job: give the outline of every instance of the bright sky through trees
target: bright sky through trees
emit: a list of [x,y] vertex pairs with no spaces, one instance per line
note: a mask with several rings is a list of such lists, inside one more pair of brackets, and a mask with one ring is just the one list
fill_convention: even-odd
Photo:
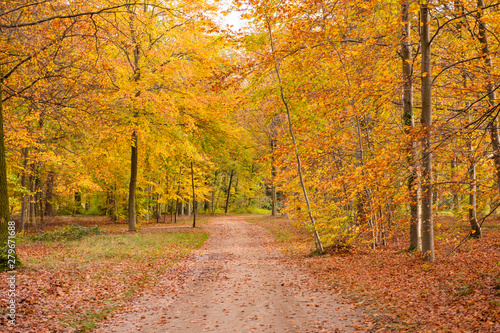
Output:
[[231,0],[224,0],[219,2],[219,17],[221,20],[224,27],[227,25],[232,26],[230,29],[236,31],[246,26],[247,22],[241,18],[242,10],[237,10]]

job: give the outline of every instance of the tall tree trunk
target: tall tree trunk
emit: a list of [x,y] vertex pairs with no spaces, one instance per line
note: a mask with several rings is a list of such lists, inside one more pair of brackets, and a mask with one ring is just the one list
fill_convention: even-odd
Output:
[[170,223],[173,223],[174,213],[174,204],[175,200],[173,199],[171,200],[170,211]]
[[117,197],[117,189],[116,182],[115,185],[113,187],[113,205],[112,220],[113,222],[117,222],[118,220],[118,214]]
[[234,174],[234,170],[231,170],[229,182],[227,193],[225,208],[225,212],[227,215],[228,211],[230,199],[230,196],[231,190]]
[[45,222],[44,218],[45,214],[44,203],[45,203],[43,198],[44,198],[42,190],[42,189],[41,185],[38,189],[37,193],[38,197],[38,201],[39,205],[38,205],[40,220],[43,229],[44,226],[45,228]]
[[[457,185],[456,187],[455,182],[453,182],[451,191],[452,193],[452,205],[454,210],[456,210],[460,209],[460,201],[459,199]],[[457,162],[457,158],[455,155],[450,162],[451,171],[451,175],[454,180],[456,176],[457,174],[457,166],[458,168]]]
[[216,207],[216,201],[215,203],[216,197],[217,181],[218,175],[217,171],[214,171],[214,182],[212,191],[211,202],[211,213],[212,215],[215,213]]
[[138,157],[138,140],[135,130],[132,134],[131,157],[131,171],[129,189],[128,213],[129,217],[129,221],[128,225],[129,227],[129,231],[136,231],[136,195],[137,179]]
[[471,137],[468,141],[468,148],[469,152],[468,156],[469,164],[468,172],[470,185],[469,186],[470,193],[469,194],[469,219],[471,230],[471,237],[476,238],[481,238],[481,228],[477,220],[477,215],[476,208],[477,210],[476,199],[477,188],[476,181],[476,164],[474,155],[474,151],[472,143],[472,133]]
[[49,171],[47,176],[47,180],[45,198],[45,205],[44,209],[45,215],[49,216],[53,216],[53,207],[52,203],[54,196],[54,188],[55,174],[53,171]]
[[403,120],[405,133],[410,139],[407,149],[407,160],[410,172],[407,184],[409,193],[410,209],[410,243],[409,250],[417,250],[421,249],[421,224],[419,208],[419,192],[417,166],[417,144],[413,137],[413,132],[415,125],[413,109],[413,91],[412,70],[413,72],[411,49],[411,27],[409,11],[409,0],[402,0],[401,3],[402,38],[401,45],[402,63],[403,79]]
[[191,171],[192,189],[192,197],[193,215],[193,228],[197,227],[196,226],[196,201],[195,190],[194,173],[193,162],[191,162]]
[[30,211],[30,219],[32,224],[34,225],[38,224],[36,222],[36,169],[35,164],[31,164],[30,168],[31,168],[30,176],[29,179],[30,195],[29,199]]
[[26,222],[27,218],[28,196],[27,191],[28,191],[27,184],[28,163],[29,151],[29,147],[28,149],[27,147],[22,149],[23,153],[23,168],[21,180],[21,185],[23,190],[21,207],[20,230],[20,231],[24,231],[25,229]]
[[159,201],[160,197],[158,193],[156,196],[155,215],[156,213],[156,223],[159,223],[159,220],[161,216],[161,207]]
[[277,188],[274,182],[274,180],[272,186],[271,190],[272,208],[272,216],[276,216],[278,215],[277,210]]
[[[290,136],[295,149],[295,154],[297,165],[297,170],[301,186],[306,203],[309,217],[313,231],[315,241],[316,249],[318,253],[324,253],[323,246],[316,227],[316,222],[312,213],[312,209],[305,184],[303,175],[301,161],[297,142],[294,133],[290,107],[286,99],[284,90],[283,83],[280,73],[278,59],[274,67],[277,80],[278,80],[280,91],[280,97],[283,104],[286,110],[287,117],[288,121],[288,127]],[[267,25],[269,34],[271,50],[274,54],[275,49],[274,44],[271,25],[267,18]]]
[[177,219],[179,211],[179,198],[181,186],[182,176],[182,166],[180,167],[179,178],[178,184],[177,197],[175,207],[175,223],[177,223]]
[[432,177],[432,159],[433,157],[431,144],[432,126],[432,91],[431,68],[430,20],[429,9],[427,2],[420,6],[421,30],[420,37],[421,39],[420,44],[422,57],[421,60],[421,79],[422,85],[421,92],[422,108],[421,121],[424,132],[424,136],[422,140],[422,164],[423,168],[422,177],[422,247],[423,259],[427,261],[434,261],[435,256],[434,251],[433,209],[433,202],[432,198],[433,194]]
[[271,131],[270,135],[271,137],[270,141],[271,155],[271,189],[272,211],[272,216],[277,216],[277,190],[276,181],[277,171],[275,154],[277,146],[277,116],[274,116],[271,125]]
[[[358,213],[357,212],[359,223],[367,222],[372,230],[372,248],[375,249],[377,245],[377,235],[376,226],[374,222],[373,216],[373,212],[370,212],[370,216],[371,217],[367,218],[366,213],[367,200],[369,202],[371,201],[370,194],[370,189],[364,187],[362,191],[358,193],[358,203],[357,207]],[[358,136],[358,151],[356,152],[356,156],[358,160],[357,165],[358,168],[362,168],[364,165],[364,152],[362,136],[359,118],[360,117],[356,116],[356,129]],[[362,169],[362,175],[364,172]]]
[[[164,205],[165,213],[163,217],[163,223],[166,223],[166,217],[168,213],[168,200],[164,200],[166,201]],[[167,173],[166,182],[166,194],[168,197],[169,191],[169,176]]]
[[478,39],[481,44],[481,54],[483,58],[486,73],[488,77],[486,85],[486,89],[488,96],[488,104],[492,113],[490,117],[490,121],[489,126],[491,141],[493,149],[493,158],[495,166],[497,179],[497,186],[500,193],[500,140],[498,120],[495,108],[497,103],[496,98],[495,88],[490,76],[491,74],[492,64],[488,41],[486,33],[487,29],[486,24],[482,19],[482,15],[485,5],[484,0],[478,0],[477,5],[478,9],[477,13],[477,21],[479,25],[479,30]]
[[179,200],[177,197],[175,205],[175,209],[174,222],[177,223],[178,216],[179,206]]
[[[137,219],[136,212],[136,197],[137,179],[138,157],[138,140],[137,131],[134,129],[131,136],[131,167],[130,174],[129,197],[128,210],[129,208],[129,231],[135,231]],[[139,42],[138,44],[133,18],[135,14],[130,6],[127,8],[130,20],[129,25],[133,47],[133,59],[134,63],[133,72],[133,82],[138,83],[141,77],[141,72],[139,67],[140,53]],[[141,91],[139,88],[135,94],[135,98],[140,97]],[[134,113],[134,118],[138,118],[138,112],[137,109]]]
[[7,173],[5,143],[3,124],[3,107],[2,98],[3,80],[0,80],[0,256],[5,262],[0,263],[1,267],[7,267],[7,248],[9,236],[8,223],[10,220],[10,216],[8,192]]

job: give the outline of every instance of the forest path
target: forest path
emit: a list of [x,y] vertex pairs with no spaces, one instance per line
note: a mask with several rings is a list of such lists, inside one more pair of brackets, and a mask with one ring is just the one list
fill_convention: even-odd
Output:
[[260,226],[245,222],[245,216],[215,217],[211,223],[203,228],[212,235],[203,246],[185,259],[161,280],[153,289],[136,300],[130,308],[108,320],[98,332],[250,332],[354,332],[362,320],[356,313],[355,309],[314,277],[288,261],[279,251],[269,232]]

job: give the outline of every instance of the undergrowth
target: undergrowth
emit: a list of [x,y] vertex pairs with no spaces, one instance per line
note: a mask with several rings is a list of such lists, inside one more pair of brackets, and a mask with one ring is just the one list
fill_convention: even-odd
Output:
[[98,235],[102,233],[102,231],[98,226],[91,227],[87,227],[75,225],[65,226],[62,228],[53,231],[36,234],[29,236],[30,240],[43,241],[69,241],[81,239],[87,236],[94,235]]

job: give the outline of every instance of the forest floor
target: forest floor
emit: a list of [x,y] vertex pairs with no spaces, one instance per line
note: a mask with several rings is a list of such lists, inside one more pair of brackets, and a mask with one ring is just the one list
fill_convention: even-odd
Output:
[[[209,236],[199,228],[192,229],[190,220],[186,217],[180,218],[178,224],[160,223],[140,224],[137,232],[128,232],[126,223],[112,223],[104,217],[70,216],[47,219],[43,229],[45,233],[18,234],[16,250],[24,265],[16,274],[16,326],[9,326],[6,315],[5,306],[10,299],[7,287],[7,273],[0,273],[0,332],[46,333],[67,332],[86,332],[95,328],[96,323],[104,319],[117,309],[126,308],[133,299],[156,284],[160,277],[174,267],[191,251],[201,246]],[[80,227],[85,227],[87,231],[98,227],[99,234],[90,234],[78,239],[74,239],[81,231]],[[33,238],[42,235],[54,237],[39,239]],[[30,231],[41,231],[41,227],[32,227]],[[206,224],[206,219],[201,218],[199,225]]]
[[364,310],[375,322],[374,331],[391,332],[500,332],[500,222],[497,217],[486,221],[483,227],[483,237],[478,240],[468,240],[454,252],[449,254],[467,234],[467,224],[448,217],[438,217],[435,224],[436,252],[436,261],[432,263],[423,263],[420,253],[412,253],[405,250],[408,244],[404,229],[385,246],[372,251],[367,244],[360,244],[347,248],[332,250],[324,256],[310,255],[314,245],[311,235],[285,218],[256,217],[249,220],[270,230],[280,242],[282,251],[290,257],[295,264],[314,271],[317,277],[330,282],[334,289],[363,305]]
[[341,297],[327,285],[306,270],[302,270],[278,250],[277,244],[269,232],[260,226],[245,222],[249,217],[242,216],[212,217],[212,223],[202,228],[210,233],[210,238],[202,247],[183,260],[182,265],[164,276],[153,289],[135,300],[129,308],[109,318],[97,332],[234,332],[347,332],[364,331],[368,319],[362,316],[356,304]]
[[[206,216],[200,216],[198,228],[192,229],[188,217],[180,218],[178,223],[160,223],[142,224],[139,232],[129,233],[125,223],[112,223],[101,218],[65,217],[49,221],[44,229],[56,232],[64,225],[98,225],[102,233],[75,240],[37,240],[21,234],[18,252],[25,265],[16,275],[17,326],[8,327],[4,313],[0,313],[0,332],[100,332],[230,332],[235,331],[290,332],[500,332],[500,220],[492,219],[485,222],[483,239],[467,241],[453,253],[448,253],[467,233],[466,225],[448,217],[436,218],[436,263],[423,263],[419,254],[405,251],[406,231],[400,230],[386,246],[373,250],[361,243],[348,248],[332,249],[324,256],[311,254],[314,245],[309,234],[286,218],[263,216]],[[5,305],[8,299],[6,273],[0,273],[0,301]]]

